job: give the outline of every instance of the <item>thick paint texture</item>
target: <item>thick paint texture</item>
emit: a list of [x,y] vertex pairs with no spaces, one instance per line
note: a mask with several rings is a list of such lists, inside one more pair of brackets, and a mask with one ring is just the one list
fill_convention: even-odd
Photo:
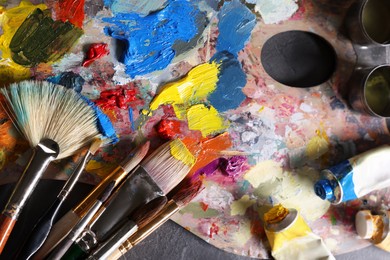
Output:
[[256,23],[256,16],[243,4],[237,0],[233,0],[233,1],[225,3],[218,14],[219,23],[218,24],[219,33],[217,41],[216,49],[219,51],[228,51],[236,56],[238,52],[243,49],[250,36],[253,29]]
[[158,132],[159,136],[165,139],[173,139],[181,133],[181,130],[183,122],[178,120],[170,119],[162,119],[158,124],[156,128],[157,132]]
[[239,61],[230,53],[226,51],[217,53],[213,56],[212,61],[217,64],[220,64],[219,69],[220,71],[218,77],[217,87],[214,92],[211,93],[208,98],[209,102],[220,112],[223,112],[228,110],[237,108],[245,99],[246,97],[242,91],[242,89],[246,84],[246,76]]
[[98,129],[101,135],[109,140],[110,143],[113,144],[118,143],[119,139],[113,126],[112,123],[106,114],[103,113],[98,106],[96,106],[94,102],[83,96],[82,95],[83,100],[93,109],[97,117],[96,122]]
[[91,64],[96,60],[101,58],[109,54],[109,50],[107,44],[103,43],[95,43],[90,46],[86,54],[86,58],[83,63],[84,68],[85,67],[87,67]]
[[174,107],[177,118],[182,118],[183,116],[181,107],[178,105],[187,105],[190,103],[194,103],[202,101],[212,92],[216,89],[216,84],[218,80],[218,76],[219,68],[218,64],[213,62],[214,63],[206,63],[199,65],[194,68],[183,78],[177,81],[166,84],[161,91],[152,101],[150,105],[150,110],[156,110],[161,105],[170,104]]
[[126,66],[126,73],[132,77],[149,73],[166,68],[175,56],[175,52],[172,47],[176,41],[181,41],[188,42],[196,35],[197,31],[196,17],[203,14],[198,10],[194,3],[183,0],[171,0],[165,8],[160,11],[154,12],[147,16],[143,17],[135,13],[119,13],[111,18],[104,18],[103,21],[113,24],[105,28],[105,33],[114,38],[125,42],[126,46],[126,50],[121,60]]
[[195,165],[191,169],[189,173],[189,177],[190,176],[194,175],[194,179],[200,177],[194,173],[220,157],[220,151],[228,149],[232,146],[232,142],[229,134],[225,132],[225,133],[219,135],[210,139],[206,138],[200,140],[196,139],[192,136],[188,136],[182,140],[190,151],[197,159]]
[[134,88],[127,89],[123,88],[119,88],[117,89],[113,89],[102,91],[100,94],[100,98],[94,101],[96,105],[102,108],[103,109],[113,109],[115,108],[128,109],[130,103],[137,100],[136,96],[137,92]]
[[84,8],[85,0],[58,0],[55,6],[55,12],[56,20],[60,20],[64,22],[68,21],[74,25],[80,28],[82,28],[83,23],[85,14],[84,13]]
[[14,62],[11,58],[11,51],[9,47],[12,39],[14,35],[27,16],[31,13],[37,8],[44,10],[47,8],[45,4],[34,5],[27,1],[23,1],[17,6],[6,10],[2,7],[0,7],[0,22],[2,29],[2,34],[0,37],[0,48],[1,52],[0,69],[0,83],[2,84],[9,83],[26,79],[30,77],[30,70]]
[[36,65],[42,62],[49,62],[55,61],[62,57],[73,45],[84,32],[70,23],[69,22],[55,21],[50,17],[50,11],[37,8],[25,19],[13,36],[8,47],[11,49],[11,55],[14,62],[27,67]]
[[192,154],[187,148],[183,142],[179,139],[174,139],[170,144],[170,149],[172,156],[181,161],[185,164],[191,167],[192,166],[194,165],[196,160],[194,156]]
[[193,130],[197,130],[201,131],[203,137],[207,137],[207,136],[216,134],[221,133],[227,129],[229,125],[219,114],[217,110],[213,106],[208,107],[203,104],[199,104],[190,107],[187,111],[187,115],[188,125],[189,129]]
[[145,16],[152,12],[159,10],[165,7],[168,1],[166,0],[147,0],[149,1],[141,0],[104,0],[104,2],[105,6],[110,7],[111,11],[115,14],[122,13],[136,13],[142,16]]

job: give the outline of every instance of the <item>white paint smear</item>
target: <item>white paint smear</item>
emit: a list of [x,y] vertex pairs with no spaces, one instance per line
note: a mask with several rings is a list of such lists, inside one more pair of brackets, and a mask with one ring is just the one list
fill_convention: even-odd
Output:
[[249,3],[255,4],[255,11],[260,14],[265,24],[276,24],[283,21],[287,20],[297,11],[299,7],[297,1],[298,0],[247,0],[248,4]]

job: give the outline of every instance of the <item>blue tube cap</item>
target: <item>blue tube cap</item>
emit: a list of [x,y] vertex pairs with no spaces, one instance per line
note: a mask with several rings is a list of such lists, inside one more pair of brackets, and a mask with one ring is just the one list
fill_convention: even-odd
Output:
[[332,185],[330,181],[326,179],[322,179],[322,180],[317,181],[314,186],[314,189],[317,196],[324,200],[328,200],[330,201],[334,199],[334,194]]

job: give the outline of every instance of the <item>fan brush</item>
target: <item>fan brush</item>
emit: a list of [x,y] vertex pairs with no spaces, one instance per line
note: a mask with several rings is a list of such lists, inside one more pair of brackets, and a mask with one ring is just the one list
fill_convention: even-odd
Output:
[[6,102],[0,103],[8,114],[17,129],[28,142],[33,149],[33,154],[24,171],[18,181],[5,207],[0,216],[0,253],[1,253],[25,204],[33,192],[41,176],[51,161],[64,158],[72,155],[82,148],[92,143],[95,138],[100,138],[100,134],[96,124],[96,115],[94,111],[82,98],[79,94],[70,89],[47,82],[33,81],[22,81],[24,82],[14,83],[7,87],[0,90],[0,93],[4,95]]

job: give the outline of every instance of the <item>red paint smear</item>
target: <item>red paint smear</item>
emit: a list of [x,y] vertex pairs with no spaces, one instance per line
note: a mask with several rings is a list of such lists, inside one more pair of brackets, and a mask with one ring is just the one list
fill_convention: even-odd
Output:
[[118,88],[120,89],[106,90],[101,92],[100,94],[100,98],[94,101],[97,106],[104,110],[109,109],[113,109],[117,107],[123,109],[127,109],[130,103],[137,100],[136,96],[137,92],[134,88],[126,89],[122,88]]
[[158,124],[156,128],[157,128],[158,135],[164,139],[168,139],[170,140],[175,138],[178,137],[179,134],[181,134],[182,122],[177,120],[171,119],[162,119]]
[[201,202],[199,203],[201,208],[202,208],[203,211],[207,211],[207,210],[209,206],[209,205],[203,202]]
[[219,229],[219,227],[214,223],[213,222],[210,228],[209,235],[210,238],[214,237],[213,236],[213,234],[218,235]]
[[260,221],[256,219],[257,220],[252,220],[250,224],[251,226],[250,225],[250,230],[252,234],[260,236],[260,235],[264,234],[264,229],[262,223]]
[[226,150],[232,146],[232,142],[228,133],[224,133],[210,139],[208,138],[198,138],[191,136],[187,136],[182,139],[183,142],[192,154],[197,158],[195,165],[191,169],[188,176],[192,176],[196,171],[204,167],[221,156],[220,151]]
[[85,0],[59,0],[55,6],[56,19],[64,22],[68,21],[78,27],[81,28],[83,23],[85,14],[84,13],[84,6]]
[[86,54],[86,58],[82,65],[85,67],[88,67],[93,62],[98,59],[104,56],[109,54],[109,49],[107,48],[107,44],[103,43],[95,43],[90,46]]
[[295,13],[290,19],[291,20],[299,20],[303,19],[304,14],[306,10],[304,0],[302,0],[302,2],[300,4],[299,8]]

